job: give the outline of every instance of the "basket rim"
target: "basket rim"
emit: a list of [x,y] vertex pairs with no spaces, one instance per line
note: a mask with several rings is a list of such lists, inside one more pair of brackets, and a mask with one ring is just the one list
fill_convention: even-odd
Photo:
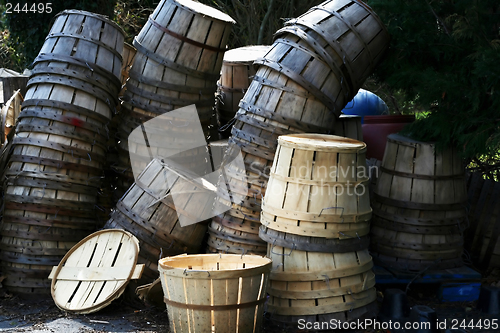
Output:
[[278,141],[279,145],[289,147],[300,149],[314,150],[319,149],[333,152],[339,150],[343,152],[348,152],[352,151],[361,152],[367,148],[366,143],[353,139],[335,135],[311,133],[303,133],[297,134],[283,135],[278,137]]
[[[244,277],[257,275],[260,274],[270,274],[271,270],[272,260],[264,256],[258,255],[214,253],[216,254],[184,254],[162,258],[158,262],[158,269],[161,274],[185,278],[204,279],[223,279]],[[256,261],[261,261],[261,263],[254,266],[234,269],[212,270],[207,270],[191,269],[187,267],[175,267],[167,264],[168,262],[179,261],[187,259],[197,259],[201,259],[205,258],[209,259],[224,258],[239,259],[250,258]]]

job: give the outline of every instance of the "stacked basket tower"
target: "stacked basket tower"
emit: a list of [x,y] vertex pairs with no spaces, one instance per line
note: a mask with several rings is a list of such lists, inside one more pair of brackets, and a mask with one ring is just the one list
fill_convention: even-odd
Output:
[[[355,95],[365,80],[376,67],[389,43],[389,36],[381,21],[371,9],[361,1],[331,0],[312,8],[301,16],[286,23],[285,27],[276,33],[276,38],[270,49],[256,64],[260,66],[239,105],[228,146],[228,151],[242,149],[246,170],[227,169],[226,182],[239,195],[246,195],[246,199],[236,202],[230,198],[222,199],[223,203],[232,207],[227,212],[214,218],[210,227],[207,252],[224,251],[233,253],[250,252],[264,255],[267,244],[258,238],[258,230],[260,223],[261,201],[265,194],[269,173],[275,154],[278,136],[303,132],[335,134],[361,139],[358,118],[339,118],[342,109]],[[246,181],[242,181],[241,174],[247,175]]]
[[99,210],[98,201],[107,148],[108,125],[115,108],[120,87],[120,76],[124,38],[124,31],[106,17],[82,11],[68,10],[58,14],[37,58],[27,86],[27,91],[12,144],[12,153],[5,169],[3,222],[1,229],[1,250],[2,271],[7,277],[3,283],[10,291],[25,293],[48,293],[50,289],[48,277],[52,266],[56,265],[70,248],[84,237],[102,226],[96,214]]
[[[145,122],[158,116],[154,122],[160,130],[163,123],[171,138],[175,138],[176,128],[168,128],[169,124],[180,123],[174,119],[169,120],[169,112],[195,103],[206,141],[217,136],[216,127],[212,125],[217,80],[220,74],[226,44],[234,21],[222,12],[197,2],[186,0],[163,0],[157,7],[133,43],[137,50],[129,76],[120,115],[118,134],[120,140],[118,144],[119,160],[122,173],[118,191],[124,191],[105,227],[110,228],[122,228],[136,235],[140,243],[139,262],[144,263],[146,268],[141,282],[151,282],[158,277],[158,260],[165,256],[187,253],[198,253],[207,231],[207,223],[198,223],[182,227],[178,215],[191,216],[197,213],[185,209],[189,201],[197,200],[194,188],[189,184],[173,181],[174,186],[186,186],[178,191],[187,191],[183,201],[176,200],[175,205],[164,176],[176,178],[176,174],[163,160],[169,157],[175,143],[165,141],[165,131],[147,132],[149,142],[164,142],[165,146],[145,146],[144,141],[130,142],[128,136],[132,131]],[[194,157],[207,156],[206,146],[200,146],[175,155],[181,162],[175,167],[195,172],[196,168],[205,166],[205,159],[197,164]],[[200,214],[212,208],[212,202],[199,202]],[[129,156],[133,163],[139,162],[144,164],[134,164],[134,172],[142,170],[134,183]],[[178,130],[186,134],[187,126],[181,126]],[[200,133],[192,133],[193,139]]]
[[432,143],[419,142],[403,136],[393,134],[388,137],[384,155],[373,197],[373,223],[371,233],[371,252],[379,265],[397,270],[415,272],[456,267],[462,266],[463,232],[467,227],[466,210],[467,195],[465,181],[465,168],[457,151],[451,148],[439,149]]
[[270,174],[268,189],[263,199],[260,233],[261,238],[267,242],[267,254],[273,261],[268,292],[270,296],[267,309],[273,321],[296,325],[298,320],[303,319],[308,322],[329,322],[334,319],[345,322],[372,317],[376,310],[375,276],[372,270],[373,263],[368,251],[371,213],[365,155],[367,147],[363,142],[337,136],[315,134],[283,135],[278,140],[278,147]]
[[[229,16],[213,8],[191,0],[163,0],[158,5],[132,44],[137,50],[126,86],[117,131],[119,159],[114,167],[120,171],[117,187],[119,197],[125,192],[134,181],[129,157],[139,156],[148,159],[148,154],[141,143],[129,142],[128,137],[131,132],[143,123],[155,117],[185,106],[196,104],[200,121],[207,140],[218,140],[214,111],[216,84],[219,77],[227,42],[234,22]],[[153,150],[153,157],[162,157],[162,152]],[[146,165],[139,165],[140,170],[144,169]]]

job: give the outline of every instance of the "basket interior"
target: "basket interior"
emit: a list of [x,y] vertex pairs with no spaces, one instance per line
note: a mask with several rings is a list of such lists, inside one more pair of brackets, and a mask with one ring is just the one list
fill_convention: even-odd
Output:
[[264,257],[253,255],[245,255],[219,254],[209,254],[205,255],[192,255],[169,257],[161,259],[159,264],[165,268],[175,268],[193,270],[215,271],[234,270],[248,269],[262,266],[269,263],[270,259]]

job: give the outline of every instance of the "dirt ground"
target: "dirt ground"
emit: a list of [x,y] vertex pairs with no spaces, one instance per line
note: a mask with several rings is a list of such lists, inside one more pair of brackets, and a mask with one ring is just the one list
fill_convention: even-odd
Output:
[[[23,332],[46,333],[61,332],[68,333],[113,332],[126,333],[130,332],[143,333],[169,332],[167,312],[164,308],[146,305],[137,299],[131,298],[128,293],[114,301],[110,305],[94,314],[78,315],[62,312],[54,303],[51,297],[13,295],[0,288],[0,332]],[[500,315],[486,315],[476,309],[476,302],[458,303],[439,303],[436,297],[437,286],[429,285],[414,285],[409,288],[408,295],[410,305],[427,305],[435,310],[440,320],[448,319],[471,320],[500,318]],[[262,333],[292,333],[307,332],[296,328],[287,328],[274,324],[266,319],[262,328]],[[465,329],[466,333],[497,333],[498,330]],[[500,278],[484,279],[485,284],[500,284]],[[369,329],[362,332],[379,333],[390,333],[386,331]],[[380,306],[383,296],[383,290],[378,290],[378,302]]]

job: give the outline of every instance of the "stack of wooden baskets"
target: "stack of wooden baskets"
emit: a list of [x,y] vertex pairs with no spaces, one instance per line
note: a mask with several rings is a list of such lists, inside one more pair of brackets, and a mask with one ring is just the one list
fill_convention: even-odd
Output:
[[273,267],[270,278],[268,310],[273,321],[292,324],[303,318],[308,321],[322,321],[339,320],[343,322],[372,317],[376,309],[375,275],[371,270],[373,263],[368,251],[368,239],[371,211],[368,188],[369,181],[365,158],[366,146],[363,142],[336,136],[313,134],[279,136],[277,154],[271,169],[268,189],[263,199],[260,233],[261,238],[267,242],[267,256],[273,260]]
[[120,87],[121,55],[124,42],[124,31],[114,23],[103,16],[81,11],[68,10],[58,14],[39,54],[35,60],[24,103],[19,117],[16,134],[12,142],[12,153],[5,170],[3,219],[1,229],[1,249],[2,271],[7,277],[3,284],[13,291],[24,293],[49,293],[51,284],[47,278],[52,266],[56,265],[70,248],[101,225],[96,217],[97,203],[106,154],[107,127],[115,108]]
[[418,271],[430,269],[444,269],[462,265],[461,257],[463,250],[463,231],[467,227],[466,214],[466,203],[467,197],[465,181],[465,168],[456,150],[450,148],[439,151],[434,144],[416,141],[393,133],[388,138],[385,152],[372,203],[374,215],[371,233],[371,251],[379,264],[391,268],[406,271]]
[[[185,106],[196,104],[200,122],[207,139],[218,138],[213,109],[215,102],[216,82],[219,77],[226,45],[234,22],[229,16],[213,8],[191,0],[162,0],[158,5],[133,43],[137,51],[129,75],[123,99],[117,132],[119,159],[115,166],[121,172],[117,190],[122,193],[132,184],[133,180],[129,156],[138,155],[143,159],[150,160],[144,151],[142,142],[129,142],[128,137],[133,130],[145,122],[155,117]],[[143,170],[147,164],[142,164],[137,167]],[[165,127],[165,132],[172,129]],[[154,157],[161,157],[157,153]]]
[[[266,190],[269,171],[275,156],[278,136],[306,132],[345,135],[336,131],[337,122],[355,120],[350,118],[339,119],[341,111],[354,96],[368,75],[374,70],[389,42],[389,36],[381,21],[369,7],[359,0],[347,1],[331,0],[311,9],[297,19],[287,22],[287,26],[277,32],[275,41],[263,58],[254,62],[260,66],[240,103],[228,148],[230,156],[234,156],[234,150],[241,149],[247,170],[228,170],[227,183],[240,188],[238,194],[246,195],[246,199],[240,202],[226,202],[232,208],[212,221],[208,251],[225,251],[240,253],[246,249],[255,253],[263,253],[266,244],[255,238],[261,209],[261,200]],[[248,181],[242,182],[231,175],[246,175]],[[227,228],[235,229],[228,232]]]

